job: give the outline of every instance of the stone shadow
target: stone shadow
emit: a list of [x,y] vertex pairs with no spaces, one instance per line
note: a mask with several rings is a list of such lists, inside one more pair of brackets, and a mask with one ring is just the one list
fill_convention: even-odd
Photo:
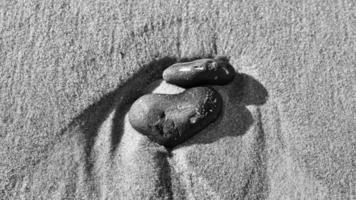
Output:
[[[119,144],[124,130],[124,118],[132,103],[138,98],[147,92],[146,87],[156,80],[162,78],[162,73],[164,69],[177,62],[186,62],[203,58],[201,57],[186,58],[178,59],[174,57],[165,57],[153,61],[143,66],[125,82],[113,91],[105,95],[97,102],[91,105],[86,109],[68,125],[66,129],[62,130],[62,135],[75,128],[79,128],[80,137],[84,143],[85,156],[88,160],[87,166],[92,166],[90,161],[92,149],[98,132],[101,125],[107,118],[111,112],[115,110],[110,134],[111,140],[111,152],[114,152]],[[239,124],[237,130],[229,133],[209,135],[209,137],[201,137],[200,132],[182,145],[184,146],[195,142],[204,143],[210,143],[215,141],[222,137],[229,136],[236,136],[243,135],[248,129],[253,122],[252,114],[245,106],[252,105],[261,105],[265,103],[268,96],[268,92],[261,83],[249,75],[238,72],[233,82],[228,85],[221,87],[226,87],[228,98],[236,102],[235,110],[237,111],[234,121]],[[226,112],[225,104],[218,120],[206,128],[212,128],[221,122],[223,116]],[[212,56],[206,56],[205,58],[212,58]],[[197,136],[202,138],[197,140]]]
[[[105,95],[97,102],[86,108],[78,117],[74,118],[67,128],[61,131],[61,136],[68,134],[77,134],[83,146],[84,150],[83,160],[85,168],[85,172],[88,177],[96,177],[93,171],[94,163],[94,158],[92,153],[96,138],[99,131],[100,127],[113,111],[115,113],[111,123],[110,138],[110,142],[106,145],[110,145],[110,155],[111,159],[115,155],[114,153],[119,145],[124,132],[124,119],[132,103],[146,92],[146,87],[155,81],[162,78],[162,73],[164,69],[177,62],[186,62],[202,58],[200,57],[178,59],[173,57],[165,57],[153,61],[143,66],[127,80],[122,83],[117,89]],[[256,80],[252,77],[246,74],[239,74],[231,84],[222,87],[226,87],[225,91],[230,101],[235,101],[234,105],[236,105],[235,109],[237,113],[232,120],[238,124],[239,128],[235,129],[240,131],[224,132],[222,133],[218,131],[215,134],[203,136],[203,132],[199,133],[195,136],[176,148],[194,143],[210,143],[227,136],[238,136],[244,134],[253,122],[252,114],[245,106],[252,105],[261,105],[265,103],[268,95],[267,90]],[[169,191],[172,190],[172,184],[170,178],[166,178],[172,173],[163,166],[168,166],[166,159],[171,156],[169,149],[167,154],[158,155],[158,161],[163,168],[160,172],[162,181]],[[211,128],[219,124],[223,117],[219,117],[217,121],[206,128]],[[222,116],[228,111],[224,108],[220,116]]]

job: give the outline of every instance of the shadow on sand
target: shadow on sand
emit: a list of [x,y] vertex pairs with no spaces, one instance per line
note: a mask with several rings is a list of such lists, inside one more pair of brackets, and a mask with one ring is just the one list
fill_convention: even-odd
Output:
[[[124,118],[132,103],[138,98],[147,92],[147,86],[157,80],[162,78],[162,73],[164,69],[177,62],[186,62],[201,58],[201,57],[179,59],[172,57],[164,57],[153,61],[141,67],[140,70],[133,75],[115,90],[103,96],[101,100],[89,106],[67,126],[67,128],[61,131],[61,136],[68,134],[77,134],[83,144],[84,152],[83,158],[86,173],[89,177],[93,176],[94,158],[92,153],[96,138],[100,127],[113,111],[115,111],[111,124],[110,137],[110,153],[110,157],[114,156],[115,151],[119,145],[124,131]],[[227,107],[224,108],[218,120],[206,128],[212,128],[219,125],[224,115],[234,113],[233,117],[226,117],[231,120],[227,122],[225,118],[224,124],[235,124],[234,131],[216,131],[213,134],[205,135],[203,131],[175,148],[178,148],[196,143],[211,143],[223,137],[244,135],[254,121],[250,112],[246,106],[251,105],[261,105],[265,103],[268,95],[267,90],[256,80],[252,77],[246,74],[239,74],[231,84],[224,86],[225,93],[228,97],[230,106],[233,105],[232,111]],[[166,188],[171,197],[172,193],[171,173],[169,164],[167,159],[172,155],[169,148],[166,152],[158,152],[157,157],[157,161],[161,166],[159,171],[162,183]]]
[[[85,159],[87,170],[89,174],[93,166],[91,155],[97,134],[101,125],[108,117],[111,112],[115,110],[115,114],[113,118],[110,134],[111,140],[111,155],[115,151],[119,144],[124,131],[124,118],[130,107],[133,102],[147,91],[146,87],[154,81],[160,79],[164,69],[177,62],[185,62],[201,58],[199,57],[178,59],[171,57],[164,57],[164,58],[153,61],[145,65],[120,86],[118,88],[102,97],[101,100],[91,105],[87,108],[77,117],[71,123],[62,133],[63,135],[74,127],[81,129],[77,133],[82,134],[79,136],[84,143]],[[215,141],[222,137],[243,135],[248,129],[253,122],[250,111],[245,107],[249,105],[260,105],[266,102],[268,94],[266,89],[256,80],[252,77],[246,74],[238,74],[234,81],[227,86],[227,94],[231,102],[236,101],[234,110],[237,114],[234,115],[235,119],[231,119],[231,123],[236,124],[235,131],[217,132],[208,136],[204,136],[198,134],[186,142],[181,145],[177,146],[177,148],[195,143],[210,143]],[[221,117],[211,126],[218,125],[222,118]],[[222,116],[227,112],[224,108],[220,116]]]

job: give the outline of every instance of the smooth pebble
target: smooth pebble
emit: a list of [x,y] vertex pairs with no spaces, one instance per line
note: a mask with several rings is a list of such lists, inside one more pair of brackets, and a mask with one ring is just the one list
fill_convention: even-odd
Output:
[[235,70],[231,65],[228,60],[224,57],[218,57],[215,59],[199,59],[191,62],[187,62],[177,63],[172,65],[163,71],[163,79],[169,83],[177,85],[183,87],[187,88],[196,86],[207,85],[225,85],[229,83],[234,79],[235,75]]
[[195,88],[188,89],[178,94],[148,94],[141,97],[134,102],[129,111],[129,121],[133,128],[153,141],[166,147],[171,148],[185,141],[207,126],[211,123],[216,120],[222,108],[222,99],[219,93],[212,88],[208,87],[193,87]]

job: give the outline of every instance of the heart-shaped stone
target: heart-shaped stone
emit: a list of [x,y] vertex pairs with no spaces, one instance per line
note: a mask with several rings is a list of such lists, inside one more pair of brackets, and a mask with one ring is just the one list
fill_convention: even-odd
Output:
[[192,87],[200,85],[225,85],[231,82],[234,78],[236,73],[233,67],[229,63],[228,59],[224,57],[219,57],[215,59],[201,59],[190,62],[177,63],[172,65],[163,71],[163,79],[169,83],[177,85],[183,87]]
[[129,121],[132,127],[142,134],[147,136],[153,141],[166,147],[171,148],[185,141],[207,126],[212,122],[216,120],[222,108],[222,99],[219,93],[212,88],[208,87],[196,87],[184,91],[178,94],[148,94],[141,97],[134,102],[129,111]]

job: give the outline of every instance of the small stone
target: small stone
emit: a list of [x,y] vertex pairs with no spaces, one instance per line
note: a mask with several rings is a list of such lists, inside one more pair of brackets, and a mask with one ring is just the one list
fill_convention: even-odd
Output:
[[195,87],[178,94],[148,94],[141,97],[134,102],[129,111],[129,121],[133,128],[153,141],[166,147],[171,148],[185,141],[207,126],[211,123],[216,120],[222,108],[222,99],[219,93],[213,89],[208,87]]
[[218,57],[215,59],[201,59],[190,62],[178,63],[172,65],[163,71],[163,79],[169,83],[177,85],[183,87],[192,87],[200,85],[225,85],[229,83],[234,79],[235,75],[235,71],[229,62],[225,57]]

